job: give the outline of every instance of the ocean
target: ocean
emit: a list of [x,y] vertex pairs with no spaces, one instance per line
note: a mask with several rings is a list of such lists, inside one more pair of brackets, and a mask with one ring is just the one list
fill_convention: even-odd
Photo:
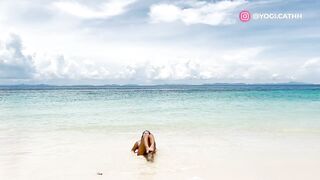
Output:
[[[210,179],[214,178],[225,179],[281,179],[320,179],[319,173],[314,168],[320,166],[320,85],[219,85],[174,85],[140,86],[133,85],[117,86],[0,86],[0,177],[7,179],[111,179]],[[148,163],[144,159],[136,157],[130,153],[131,147],[145,129],[150,130],[155,136],[159,152],[154,163]],[[254,172],[248,173],[249,168],[258,168]],[[215,167],[220,173],[211,172]],[[232,169],[235,176],[229,174]],[[101,170],[104,175],[97,175]],[[273,165],[277,161],[279,165]],[[267,167],[269,173],[265,172]]]

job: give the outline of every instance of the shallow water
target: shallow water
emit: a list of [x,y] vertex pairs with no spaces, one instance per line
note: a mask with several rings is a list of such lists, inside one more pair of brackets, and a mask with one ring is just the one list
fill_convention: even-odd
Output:
[[[0,177],[7,179],[215,179],[279,179],[320,179],[320,174],[316,171],[320,164],[320,86],[310,85],[289,86],[271,85],[218,85],[214,86],[147,86],[65,87],[0,87]],[[144,128],[154,132],[159,150],[154,163],[146,162],[144,158],[134,156],[130,151],[132,145],[140,136]],[[101,171],[103,175],[96,174]]]

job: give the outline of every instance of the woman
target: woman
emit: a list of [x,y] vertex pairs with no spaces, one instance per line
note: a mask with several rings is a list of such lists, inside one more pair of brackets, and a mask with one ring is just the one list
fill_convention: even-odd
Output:
[[156,146],[155,139],[153,135],[150,131],[146,130],[142,133],[141,140],[136,142],[132,148],[132,151],[137,153],[137,155],[143,155],[147,158],[148,162],[149,160],[153,160],[153,156],[156,151]]

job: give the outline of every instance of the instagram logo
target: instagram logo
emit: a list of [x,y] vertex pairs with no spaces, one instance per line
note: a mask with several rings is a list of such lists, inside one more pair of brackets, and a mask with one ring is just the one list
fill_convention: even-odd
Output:
[[251,15],[249,11],[244,10],[239,13],[239,17],[240,21],[244,22],[248,22],[251,18]]

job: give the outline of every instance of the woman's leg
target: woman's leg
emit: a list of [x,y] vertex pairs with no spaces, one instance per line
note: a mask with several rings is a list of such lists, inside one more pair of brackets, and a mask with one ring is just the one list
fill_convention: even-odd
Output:
[[156,144],[154,136],[151,134],[150,134],[148,138],[149,152],[146,157],[147,161],[149,161],[153,162],[154,160],[154,156],[156,152]]
[[150,147],[149,145],[149,151],[154,152],[156,151],[156,147],[155,140],[154,136],[151,134],[149,136]]

